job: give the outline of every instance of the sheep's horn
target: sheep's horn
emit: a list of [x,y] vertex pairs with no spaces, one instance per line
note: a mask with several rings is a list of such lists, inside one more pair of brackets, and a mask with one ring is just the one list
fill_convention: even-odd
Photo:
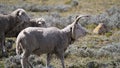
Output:
[[75,25],[79,20],[80,19],[83,17],[89,17],[91,15],[81,15],[77,16],[76,20],[74,21]]

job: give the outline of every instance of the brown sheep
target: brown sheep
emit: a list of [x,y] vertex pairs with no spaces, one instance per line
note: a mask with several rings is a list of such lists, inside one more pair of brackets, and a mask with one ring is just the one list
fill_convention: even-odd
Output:
[[16,53],[19,55],[22,49],[21,60],[21,62],[22,68],[27,68],[31,67],[32,68],[32,66],[28,61],[28,56],[29,58],[30,54],[34,54],[40,56],[42,54],[46,53],[47,55],[47,63],[46,67],[48,68],[50,65],[51,56],[52,54],[56,54],[57,57],[60,58],[62,65],[63,68],[65,68],[64,61],[64,52],[67,48],[69,45],[70,44],[71,44],[80,37],[81,37],[85,36],[87,32],[86,31],[78,22],[82,17],[88,17],[83,15],[82,16],[78,16],[73,23],[62,29],[59,29],[55,27],[42,28],[38,27],[29,27],[21,31],[18,36],[16,40]]
[[21,9],[18,9],[16,10],[11,13],[6,15],[0,14],[0,47],[2,51],[2,55],[5,56],[7,56],[7,54],[5,46],[5,37],[7,33],[13,29],[14,29],[14,27],[20,24],[25,22],[29,22],[30,19],[25,10]]
[[44,18],[33,18],[35,19],[30,19],[30,22],[28,23],[24,23],[18,26],[12,30],[8,33],[5,35],[8,37],[17,37],[17,36],[21,30],[22,30],[28,27],[47,27],[46,23]]

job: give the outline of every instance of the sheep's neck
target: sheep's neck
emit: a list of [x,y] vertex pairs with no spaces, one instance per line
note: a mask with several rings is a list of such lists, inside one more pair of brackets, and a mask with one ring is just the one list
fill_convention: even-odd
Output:
[[70,44],[74,43],[75,39],[73,37],[72,39],[72,34],[69,27],[69,29],[64,28],[66,29],[62,29],[62,33],[67,37],[68,43],[69,44]]

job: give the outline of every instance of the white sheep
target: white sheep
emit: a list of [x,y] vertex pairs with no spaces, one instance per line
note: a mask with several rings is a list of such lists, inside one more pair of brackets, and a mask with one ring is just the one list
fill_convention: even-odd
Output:
[[[78,23],[79,19],[83,17],[87,17],[87,15],[81,15],[83,16],[78,16],[73,23],[62,29],[59,29],[55,27],[42,28],[38,27],[29,27],[21,31],[18,36],[16,40],[16,53],[19,55],[22,48],[21,62],[22,68],[25,68],[32,67],[30,63],[28,61],[28,56],[29,58],[30,54],[34,54],[40,56],[42,54],[46,53],[47,55],[47,62],[46,67],[49,67],[51,58],[51,55],[54,54],[59,58],[60,58],[62,65],[63,68],[65,68],[64,61],[64,52],[67,48],[69,45],[70,44],[72,43],[80,37],[82,37],[86,35],[86,30]],[[28,65],[30,66],[27,66]]]
[[18,9],[16,10],[11,13],[6,15],[0,14],[0,46],[2,53],[3,56],[7,56],[5,46],[5,37],[7,33],[13,29],[18,25],[24,22],[29,22],[30,19],[25,10],[21,9]]

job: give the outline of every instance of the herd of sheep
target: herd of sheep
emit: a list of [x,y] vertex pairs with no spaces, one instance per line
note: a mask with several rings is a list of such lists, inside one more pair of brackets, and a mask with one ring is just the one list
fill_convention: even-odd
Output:
[[[34,54],[40,56],[42,54],[47,54],[47,62],[46,67],[48,68],[50,66],[50,62],[52,54],[54,54],[61,60],[62,66],[64,68],[65,68],[64,61],[64,53],[68,46],[74,42],[76,40],[81,37],[85,36],[87,33],[86,29],[82,27],[78,21],[83,17],[90,17],[87,15],[81,15],[77,16],[74,22],[62,29],[61,29],[54,27],[47,27],[44,19],[43,18],[39,18],[31,19],[30,18],[27,13],[24,9],[18,9],[7,15],[0,14],[0,45],[1,51],[3,56],[7,56],[7,51],[5,45],[5,37],[17,37],[16,42],[16,52],[21,58],[21,62],[22,68],[32,68],[32,66],[28,61],[28,57],[32,54]],[[12,33],[11,36],[8,34],[12,32],[10,31],[17,31],[16,34]],[[21,28],[20,25],[23,24],[24,24],[24,28]],[[19,27],[19,30],[15,30],[18,28]]]

